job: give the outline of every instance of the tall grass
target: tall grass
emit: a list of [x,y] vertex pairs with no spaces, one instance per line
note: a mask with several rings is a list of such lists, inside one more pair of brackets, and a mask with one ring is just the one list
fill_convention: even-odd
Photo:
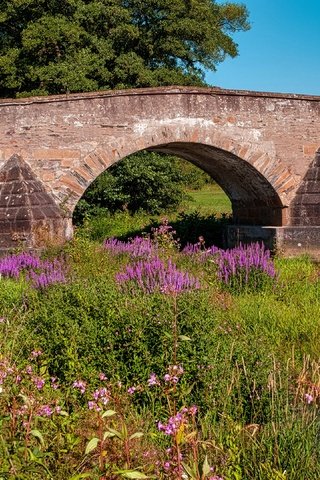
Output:
[[[135,241],[126,245],[109,241],[109,247],[92,241],[88,232],[81,232],[64,250],[66,283],[49,285],[40,289],[33,288],[23,272],[15,279],[1,278],[0,301],[0,479],[53,479],[57,480],[138,478],[239,480],[320,479],[319,442],[320,425],[318,411],[320,392],[320,317],[319,268],[306,257],[293,260],[275,259],[275,275],[268,281],[243,289],[243,280],[229,288],[217,274],[219,266],[211,257],[206,263],[181,253],[169,229],[157,229],[147,242],[147,258],[135,257]],[[144,288],[149,268],[132,269],[133,275],[118,277],[140,261],[152,263],[152,255],[157,255],[158,274],[152,277],[158,288]],[[113,224],[112,233],[125,230],[121,219],[119,226]],[[183,287],[184,274],[188,274],[188,288]],[[127,281],[131,288],[122,288]]]

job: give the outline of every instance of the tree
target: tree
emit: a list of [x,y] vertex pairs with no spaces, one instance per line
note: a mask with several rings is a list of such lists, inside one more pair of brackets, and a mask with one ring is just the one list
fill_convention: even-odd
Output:
[[204,181],[208,176],[198,169],[198,176],[190,169],[181,169],[181,160],[175,157],[152,152],[143,151],[132,155],[111,167],[97,178],[87,190],[78,204],[74,213],[74,218],[77,223],[81,223],[84,217],[97,214],[102,209],[106,209],[113,213],[118,210],[126,210],[132,213],[142,210],[151,214],[157,214],[165,210],[176,209],[186,196],[185,191],[186,182],[192,173],[196,184],[200,179]]
[[204,85],[204,70],[215,70],[218,63],[224,60],[227,55],[234,57],[238,54],[237,46],[230,36],[236,31],[249,29],[246,6],[235,3],[217,4],[215,0],[2,0],[0,15],[0,97],[35,95],[43,95],[104,89],[141,87],[178,84],[183,85]]

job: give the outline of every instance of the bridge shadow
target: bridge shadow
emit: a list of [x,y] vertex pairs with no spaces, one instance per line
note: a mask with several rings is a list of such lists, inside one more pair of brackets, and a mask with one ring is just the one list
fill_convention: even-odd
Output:
[[262,175],[253,165],[234,154],[228,151],[210,145],[188,142],[176,142],[163,145],[148,148],[147,151],[153,151],[175,155],[189,161],[210,175],[213,180],[223,189],[231,201],[234,223],[241,225],[266,225],[281,226],[283,223],[283,213],[284,207],[278,193],[265,176]]
[[[207,247],[214,245],[223,248],[226,244],[225,236],[226,232],[226,226],[232,223],[232,216],[227,214],[222,214],[220,217],[213,213],[208,215],[201,215],[199,212],[195,211],[190,213],[181,212],[176,220],[169,223],[175,233],[174,236],[178,241],[182,248],[188,243],[196,243],[202,238]],[[147,234],[151,234],[153,229],[159,227],[162,223],[161,219],[152,221],[143,229],[138,229],[130,232],[122,237],[123,240],[127,240],[132,237]]]
[[312,162],[296,193],[295,198],[290,209],[291,224],[294,226],[320,226],[320,149],[318,149]]

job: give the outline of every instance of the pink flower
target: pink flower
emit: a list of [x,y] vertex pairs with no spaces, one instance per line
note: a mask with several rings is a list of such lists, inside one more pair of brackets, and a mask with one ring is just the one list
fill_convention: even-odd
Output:
[[152,373],[150,376],[150,378],[148,380],[148,385],[151,386],[158,385],[159,383],[158,379],[157,378],[156,374]]
[[44,353],[40,350],[33,350],[31,353],[31,358],[37,358],[37,357],[42,355]]
[[99,407],[99,405],[94,401],[90,401],[89,400],[88,405],[89,410],[101,411],[101,407]]
[[314,397],[311,394],[307,393],[304,396],[304,397],[307,403],[308,404],[312,403],[314,401]]
[[46,416],[48,417],[52,415],[53,413],[53,412],[52,408],[48,405],[44,405],[39,408],[37,413],[39,417],[40,416]]
[[194,406],[189,407],[189,410],[188,411],[191,416],[195,416],[197,412],[198,409],[197,406],[194,405]]
[[136,390],[136,387],[132,386],[133,387],[129,387],[127,391],[129,394],[133,394]]
[[41,390],[45,384],[45,380],[43,378],[39,377],[33,377],[32,380],[38,390]]
[[73,388],[79,389],[82,394],[84,394],[86,390],[86,382],[81,380],[76,380],[73,384]]

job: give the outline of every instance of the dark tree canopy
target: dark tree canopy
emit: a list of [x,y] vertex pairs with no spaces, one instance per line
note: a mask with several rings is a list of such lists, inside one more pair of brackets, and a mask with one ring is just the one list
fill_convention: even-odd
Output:
[[249,29],[246,6],[235,3],[218,4],[213,0],[1,0],[0,21],[0,97],[54,94],[105,89],[141,87],[178,84],[183,85],[204,85],[204,70],[215,70],[217,64],[225,59],[227,55],[233,57],[237,55],[237,45],[230,36],[236,31]]

